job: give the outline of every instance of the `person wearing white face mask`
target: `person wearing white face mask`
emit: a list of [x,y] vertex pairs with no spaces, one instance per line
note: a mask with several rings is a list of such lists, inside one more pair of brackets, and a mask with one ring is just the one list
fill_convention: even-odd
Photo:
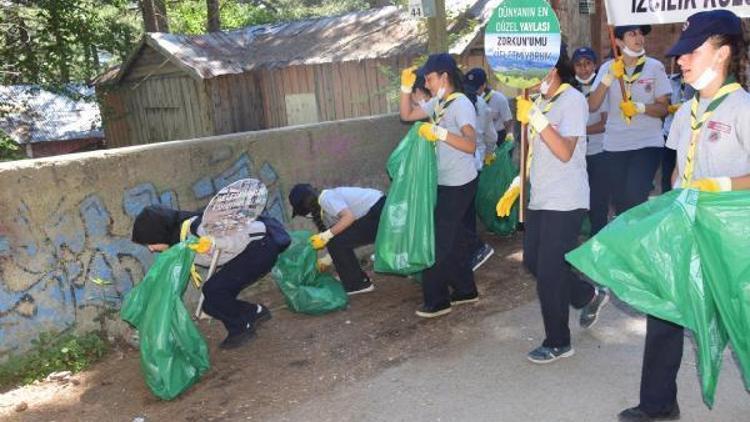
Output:
[[[604,130],[607,118],[607,113],[601,109],[590,113],[587,124],[587,147],[586,152],[587,172],[589,177],[590,197],[590,204],[589,217],[591,225],[590,235],[593,236],[607,224],[608,220],[610,192],[607,182],[607,166],[603,143],[604,137]],[[588,98],[596,75],[597,57],[593,50],[587,47],[581,47],[574,51],[572,59],[576,82],[574,86]]]
[[[429,118],[431,122],[420,125],[419,135],[429,142],[436,142],[438,183],[437,200],[434,213],[435,221],[435,264],[424,271],[422,284],[424,305],[415,312],[418,316],[426,318],[436,317],[449,313],[454,305],[476,303],[479,299],[472,270],[469,264],[469,243],[472,239],[470,229],[466,223],[470,218],[477,187],[477,171],[474,160],[477,134],[476,110],[469,99],[463,93],[463,76],[452,56],[446,53],[430,55],[422,68],[407,68],[402,73],[401,83],[400,116],[403,121],[417,121]],[[425,77],[425,87],[435,96],[423,107],[415,105],[410,95],[418,74]]]
[[[621,57],[605,62],[596,76],[588,102],[591,113],[600,110],[608,112],[603,142],[612,201],[618,214],[646,201],[653,186],[655,174],[661,160],[664,143],[661,118],[667,114],[671,87],[663,65],[658,61],[645,55],[645,35],[650,32],[650,26],[619,26],[615,28],[616,43],[623,53]],[[622,94],[618,78],[624,83],[625,99]]]
[[[690,188],[714,192],[750,189],[750,95],[743,88],[746,84],[747,43],[740,18],[725,9],[696,13],[689,17],[677,42],[668,52],[668,56],[679,57],[677,62],[683,72],[684,80],[699,92],[692,100],[685,102],[675,114],[666,145],[677,151],[677,165],[672,177],[675,188]],[[625,410],[619,414],[619,420],[625,422],[640,422],[656,420],[675,420],[680,418],[676,380],[683,353],[684,327],[648,315],[640,392],[640,405]]]
[[[574,77],[564,46],[556,67],[545,77],[540,88],[542,95],[534,104],[522,97],[517,98],[517,119],[523,123],[528,123],[529,137],[529,149],[527,167],[530,186],[530,198],[526,215],[523,245],[523,263],[536,279],[545,335],[544,343],[528,353],[527,358],[533,363],[544,364],[573,355],[569,325],[569,306],[582,310],[578,323],[584,328],[589,328],[596,322],[600,310],[608,301],[608,290],[595,288],[572,271],[563,256],[576,247],[583,218],[589,206],[589,189],[586,168],[586,124],[589,112],[584,94],[571,87]],[[498,216],[507,216],[520,193],[520,181],[517,176],[496,206]]]

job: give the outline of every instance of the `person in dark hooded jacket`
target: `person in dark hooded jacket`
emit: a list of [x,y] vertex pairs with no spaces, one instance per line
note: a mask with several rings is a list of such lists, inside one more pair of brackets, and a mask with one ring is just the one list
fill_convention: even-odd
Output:
[[[202,290],[205,297],[202,308],[205,313],[221,321],[229,333],[226,338],[220,345],[221,348],[228,349],[239,347],[254,338],[256,325],[271,318],[270,310],[266,306],[241,300],[236,298],[242,290],[257,281],[271,270],[279,253],[287,246],[276,238],[273,231],[266,228],[271,226],[276,230],[283,230],[283,226],[268,216],[264,216],[248,224],[231,237],[214,239],[211,249],[206,254],[196,254],[195,263],[205,267],[209,266],[214,246],[221,250],[218,263],[219,267],[216,273],[203,283]],[[198,236],[207,236],[201,225],[202,214],[197,212],[181,211],[158,206],[147,206],[135,219],[132,234],[132,241],[145,246],[152,252],[160,252],[177,243],[189,233]],[[286,233],[281,234],[282,239]]]

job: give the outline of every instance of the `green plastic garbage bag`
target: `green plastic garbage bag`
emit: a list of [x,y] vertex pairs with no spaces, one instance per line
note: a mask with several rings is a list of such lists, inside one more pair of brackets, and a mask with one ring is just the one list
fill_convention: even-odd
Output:
[[316,268],[317,254],[309,243],[310,231],[296,231],[291,233],[292,242],[288,249],[278,256],[276,264],[272,270],[272,277],[282,293],[288,306],[292,311],[312,315],[318,315],[346,308],[348,301],[348,297],[340,282],[330,275],[319,273]]
[[698,366],[704,402],[712,407],[724,349],[730,340],[740,363],[746,387],[750,386],[750,352],[748,348],[750,297],[750,262],[747,258],[750,247],[750,192],[732,192],[717,194],[686,190],[676,190],[632,209],[620,216],[587,242],[566,256],[569,262],[595,281],[611,288],[618,297],[640,311],[681,325],[693,331],[698,349]]
[[193,322],[181,299],[186,287],[194,257],[194,252],[186,246],[197,239],[192,237],[186,241],[173,246],[159,255],[141,283],[135,286],[125,297],[121,311],[121,318],[131,324],[138,330],[140,342],[141,367],[147,384],[153,394],[162,399],[170,400],[176,397],[199,380],[210,367],[208,349],[206,342]]
[[509,216],[502,218],[497,216],[496,209],[497,203],[520,170],[512,162],[511,153],[514,147],[514,142],[504,142],[496,151],[496,159],[491,165],[483,167],[479,180],[475,204],[478,216],[480,220],[488,231],[503,236],[509,236],[515,232],[518,222],[518,201],[513,206]]
[[380,220],[375,244],[376,256],[374,267],[375,271],[405,275],[416,273],[432,266],[435,261],[434,213],[437,196],[437,164],[434,144],[426,141],[418,135],[418,128],[423,123],[416,123],[389,157],[387,164],[387,171],[392,180]]

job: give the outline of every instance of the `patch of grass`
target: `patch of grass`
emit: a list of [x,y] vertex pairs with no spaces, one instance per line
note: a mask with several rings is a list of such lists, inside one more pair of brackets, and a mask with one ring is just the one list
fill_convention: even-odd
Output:
[[7,387],[20,384],[28,384],[34,381],[43,379],[53,372],[62,371],[80,372],[107,354],[110,349],[109,343],[97,332],[90,332],[82,335],[47,333],[43,333],[34,341],[32,350],[20,356],[14,356],[0,366],[0,387]]

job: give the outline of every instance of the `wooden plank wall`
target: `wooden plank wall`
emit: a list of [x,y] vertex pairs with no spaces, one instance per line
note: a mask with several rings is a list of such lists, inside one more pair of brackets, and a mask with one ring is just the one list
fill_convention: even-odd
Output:
[[265,119],[262,99],[257,74],[250,72],[241,74],[222,76],[204,81],[207,93],[211,101],[210,105],[213,118],[214,134],[224,134],[263,129]]
[[[316,97],[319,121],[330,121],[385,113],[397,110],[397,104],[394,97],[389,101],[387,94],[389,90],[393,91],[400,73],[400,69],[409,65],[414,57],[398,57],[398,58],[357,61],[314,65],[293,66],[282,68],[257,70],[265,118],[265,128],[287,126],[285,95],[314,93]],[[379,65],[391,68],[390,78],[396,78],[396,83],[379,69]]]
[[121,79],[126,82],[137,82],[147,77],[160,76],[178,76],[185,72],[170,61],[160,53],[147,45],[144,45],[136,57],[131,64],[127,72]]

